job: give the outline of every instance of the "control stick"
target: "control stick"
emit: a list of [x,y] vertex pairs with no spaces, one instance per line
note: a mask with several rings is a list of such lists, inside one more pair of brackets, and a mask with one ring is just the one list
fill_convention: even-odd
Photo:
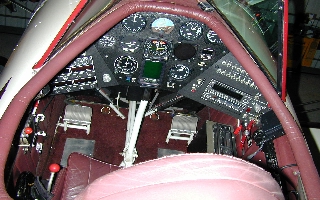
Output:
[[48,191],[50,192],[52,185],[52,184],[54,177],[55,173],[59,171],[60,169],[60,165],[59,165],[55,163],[54,163],[50,165],[49,168],[51,174],[49,180],[47,188],[47,192]]

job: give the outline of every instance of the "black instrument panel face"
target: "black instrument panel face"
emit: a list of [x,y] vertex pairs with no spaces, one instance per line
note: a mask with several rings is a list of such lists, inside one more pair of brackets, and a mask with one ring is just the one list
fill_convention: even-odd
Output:
[[162,13],[156,13],[143,12],[130,15],[115,26],[94,43],[93,48],[99,53],[93,57],[102,61],[94,63],[97,73],[98,87],[109,87],[111,82],[108,82],[103,77],[113,77],[119,85],[124,85],[157,88],[176,92],[195,77],[202,73],[210,66],[223,56],[229,52],[217,35],[215,40],[212,39],[212,31],[207,26],[195,20],[181,16]]
[[[267,103],[253,81],[233,55],[229,51],[215,32],[200,22],[190,18],[162,13],[141,12],[133,14],[124,19],[102,36],[74,60],[53,82],[53,93],[58,94],[88,89],[114,86],[118,85],[125,86],[135,86],[153,88],[173,92],[228,114],[242,120],[249,120],[256,119],[262,114],[269,110]],[[89,63],[83,62],[90,59]]]

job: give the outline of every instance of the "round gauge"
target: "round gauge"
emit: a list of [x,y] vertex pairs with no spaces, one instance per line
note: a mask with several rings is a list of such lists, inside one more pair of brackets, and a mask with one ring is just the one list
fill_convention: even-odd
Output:
[[150,40],[145,43],[145,57],[148,58],[165,58],[169,55],[169,51],[170,51],[169,45],[166,41],[162,40]]
[[170,75],[173,79],[178,80],[180,81],[185,79],[189,76],[190,72],[190,71],[189,67],[186,66],[181,64],[177,64],[179,65],[176,65],[170,68],[170,72],[169,70]]
[[146,21],[144,17],[142,15],[138,14],[133,14],[123,20],[122,23],[122,24],[125,29],[126,30],[132,32],[138,32],[144,29],[146,25]]
[[213,32],[215,31],[210,30],[207,34],[207,39],[208,39],[210,43],[214,43],[217,44],[222,43],[222,41],[217,34],[218,33]]
[[103,47],[111,47],[116,43],[116,39],[112,36],[108,35],[104,35],[103,37],[99,39],[99,44]]
[[203,31],[202,27],[199,23],[195,22],[188,22],[182,26],[181,27],[179,31],[181,36],[188,40],[194,40],[200,38],[202,35]]
[[118,73],[127,74],[131,74],[136,71],[138,67],[138,63],[133,57],[129,56],[121,56],[117,58],[114,63],[115,71],[116,75]]
[[122,48],[123,51],[135,53],[134,52],[139,49],[140,45],[140,41],[139,41],[134,37],[130,36],[126,36],[128,37],[124,37],[121,41],[120,44]]
[[174,23],[170,19],[164,18],[159,18],[155,20],[151,25],[152,30],[153,32],[169,34],[174,28]]

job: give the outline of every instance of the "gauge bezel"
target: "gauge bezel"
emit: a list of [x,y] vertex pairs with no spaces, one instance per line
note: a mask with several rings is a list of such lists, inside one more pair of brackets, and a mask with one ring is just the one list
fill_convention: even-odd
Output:
[[[172,78],[174,80],[179,81],[183,81],[187,79],[190,75],[191,74],[191,70],[190,67],[187,66],[183,64],[177,64],[173,66],[169,69],[169,74],[171,79]],[[184,74],[182,77],[180,74],[180,77],[174,77],[173,74],[173,68],[174,68],[178,68],[178,70],[176,69],[175,72],[176,76],[178,74],[176,73],[179,69],[179,68],[181,69],[183,69]]]
[[[138,51],[141,47],[141,41],[132,36],[125,36],[127,37],[123,37],[120,41],[120,45],[123,51],[128,52],[134,53]],[[131,44],[131,46],[128,46],[129,41],[130,42],[135,42],[135,44]]]
[[[193,21],[188,21],[181,26],[179,30],[179,34],[185,39],[191,41],[199,39],[203,34],[203,27],[200,23]],[[196,30],[191,26],[196,26]],[[198,32],[199,30],[199,34]]]
[[[123,74],[128,75],[132,74],[137,71],[139,66],[138,63],[138,62],[134,57],[126,55],[122,55],[122,56],[117,57],[114,62],[114,73],[117,74]],[[118,63],[123,59],[128,59],[133,65],[129,68],[121,66]]]
[[[171,43],[165,40],[159,39],[148,39],[144,44],[144,56],[148,61],[148,59],[155,60],[167,60],[170,55],[172,50],[172,46]],[[155,43],[159,43],[162,45],[161,48],[160,50],[159,47],[153,45],[158,45]],[[153,49],[153,48],[157,48],[158,49]],[[164,49],[162,49],[163,46]]]
[[152,32],[159,33],[169,34],[174,30],[175,26],[174,22],[170,19],[165,17],[162,17],[158,18],[151,23],[151,28]]
[[[124,19],[123,19],[121,23],[123,28],[127,31],[133,33],[141,32],[146,26],[147,24],[146,18],[142,15],[138,13],[135,13],[131,15]],[[135,19],[136,16],[139,21],[136,21],[136,17]]]

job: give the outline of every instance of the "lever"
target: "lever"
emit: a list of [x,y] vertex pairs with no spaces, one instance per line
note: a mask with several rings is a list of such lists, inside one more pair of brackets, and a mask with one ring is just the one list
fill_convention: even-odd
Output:
[[54,163],[50,165],[49,168],[51,174],[49,180],[47,188],[47,192],[48,191],[50,192],[52,185],[52,184],[54,177],[55,173],[59,171],[60,169],[60,165],[59,165],[55,163]]

